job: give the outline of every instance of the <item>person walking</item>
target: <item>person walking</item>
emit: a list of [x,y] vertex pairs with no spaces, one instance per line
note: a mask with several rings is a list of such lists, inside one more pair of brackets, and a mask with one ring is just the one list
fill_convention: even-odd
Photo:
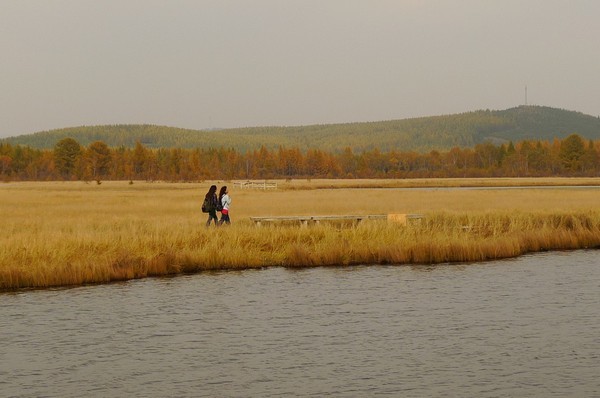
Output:
[[217,214],[216,215],[217,209],[217,197],[216,193],[217,187],[216,185],[212,185],[209,190],[205,196],[204,204],[202,210],[208,213],[208,219],[205,226],[210,227],[211,221],[215,220],[214,221],[215,226],[219,226]]
[[231,203],[231,197],[229,196],[229,192],[227,186],[223,186],[220,190],[218,199],[222,206],[221,215],[220,225],[224,224],[222,223],[230,224],[229,207]]

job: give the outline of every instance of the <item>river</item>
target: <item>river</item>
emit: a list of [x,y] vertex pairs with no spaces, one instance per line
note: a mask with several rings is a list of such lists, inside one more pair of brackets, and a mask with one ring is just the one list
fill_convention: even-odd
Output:
[[0,393],[1,397],[278,397],[371,397],[600,397],[600,254],[599,250],[535,254],[509,260],[463,265],[409,266],[368,266],[296,269],[277,268],[221,272],[64,289],[22,291],[0,294]]

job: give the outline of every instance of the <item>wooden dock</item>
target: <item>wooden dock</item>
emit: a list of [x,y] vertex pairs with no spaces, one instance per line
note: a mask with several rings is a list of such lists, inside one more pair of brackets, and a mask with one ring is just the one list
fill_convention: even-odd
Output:
[[277,183],[275,182],[269,182],[265,181],[261,182],[253,181],[245,181],[241,182],[234,182],[234,187],[241,189],[261,189],[265,190],[270,189],[277,189]]
[[386,220],[404,225],[421,222],[419,221],[425,217],[420,214],[377,214],[375,215],[331,215],[317,216],[313,215],[303,216],[276,216],[250,217],[256,226],[260,226],[264,223],[291,222],[299,222],[301,226],[308,226],[309,223],[314,224],[318,224],[322,221],[351,221],[358,224],[364,220]]

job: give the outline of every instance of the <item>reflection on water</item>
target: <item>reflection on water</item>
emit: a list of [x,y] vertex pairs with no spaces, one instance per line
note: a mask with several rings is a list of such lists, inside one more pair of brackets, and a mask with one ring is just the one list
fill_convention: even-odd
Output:
[[441,396],[514,397],[519,396],[600,396],[598,366],[600,359],[600,274],[598,250],[528,256],[514,260],[457,266],[413,267],[408,266],[255,270],[206,274],[166,279],[148,279],[119,284],[58,290],[31,291],[0,295],[0,395],[11,397],[149,396],[208,397],[336,396],[355,397],[382,395],[410,397]]

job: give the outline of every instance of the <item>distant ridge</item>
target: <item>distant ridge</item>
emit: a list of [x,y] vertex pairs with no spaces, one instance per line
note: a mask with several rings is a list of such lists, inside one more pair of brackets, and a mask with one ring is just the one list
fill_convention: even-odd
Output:
[[471,147],[482,142],[505,143],[510,141],[563,139],[574,132],[587,139],[600,140],[600,118],[578,112],[542,106],[521,106],[499,111],[482,110],[457,114],[375,122],[280,127],[275,126],[212,130],[195,130],[153,125],[112,125],[72,127],[1,139],[0,143],[28,146],[41,149],[52,148],[61,138],[72,137],[85,147],[95,141],[102,141],[112,147],[134,147],[138,141],[148,148],[231,148],[241,151],[255,150],[263,146],[272,149],[281,146],[289,148],[297,147],[302,150],[315,149],[337,152],[349,147],[354,151],[374,150],[389,151],[393,150],[427,152],[431,150],[447,150],[453,147]]

